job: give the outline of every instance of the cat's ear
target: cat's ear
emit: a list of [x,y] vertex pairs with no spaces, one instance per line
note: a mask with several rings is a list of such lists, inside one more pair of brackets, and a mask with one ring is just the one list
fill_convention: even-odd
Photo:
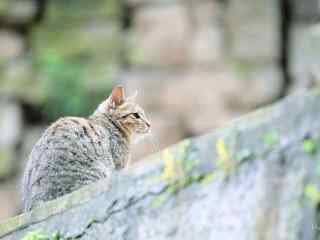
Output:
[[118,86],[114,87],[110,96],[111,104],[114,108],[115,107],[119,106],[124,103],[125,99],[125,97],[124,88],[121,86]]

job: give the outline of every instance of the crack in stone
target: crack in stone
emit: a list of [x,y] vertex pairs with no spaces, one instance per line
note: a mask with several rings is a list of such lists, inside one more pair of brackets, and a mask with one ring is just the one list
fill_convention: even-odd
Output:
[[[106,211],[106,216],[100,219],[96,219],[88,223],[86,227],[83,230],[83,231],[75,236],[66,238],[66,240],[80,239],[87,234],[87,231],[95,225],[99,224],[103,224],[107,222],[112,216],[127,209],[128,209],[136,204],[141,201],[147,198],[152,196],[156,196],[162,193],[166,190],[167,186],[165,186],[158,192],[151,192],[149,191],[137,198],[131,197],[128,199],[126,204],[118,209],[112,210],[118,203],[117,199],[113,201]],[[127,234],[128,230],[124,232]]]

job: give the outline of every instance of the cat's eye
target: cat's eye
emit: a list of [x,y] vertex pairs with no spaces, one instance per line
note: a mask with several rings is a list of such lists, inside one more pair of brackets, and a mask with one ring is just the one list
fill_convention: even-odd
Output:
[[140,115],[137,113],[133,113],[133,116],[138,119],[139,117],[140,119]]

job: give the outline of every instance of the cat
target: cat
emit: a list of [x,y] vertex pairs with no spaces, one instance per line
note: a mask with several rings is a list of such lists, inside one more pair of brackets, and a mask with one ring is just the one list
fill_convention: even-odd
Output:
[[124,88],[121,86],[116,86],[109,97],[101,103],[91,116],[87,118],[73,117],[65,117],[58,120],[51,125],[47,129],[35,145],[32,150],[24,172],[22,183],[22,195],[24,207],[24,211],[28,211],[43,202],[49,201],[74,191],[85,185],[92,183],[104,178],[109,179],[115,170],[124,168],[130,159],[130,144],[135,137],[147,134],[150,130],[150,123],[146,117],[144,111],[135,101],[135,96],[125,98]]

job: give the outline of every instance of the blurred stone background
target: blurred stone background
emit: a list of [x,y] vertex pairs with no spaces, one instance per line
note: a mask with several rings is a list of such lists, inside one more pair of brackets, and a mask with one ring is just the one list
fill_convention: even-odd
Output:
[[230,120],[254,109],[274,102],[286,96],[289,92],[316,86],[320,81],[319,59],[320,47],[319,2],[314,0],[241,0],[90,0],[0,0],[0,220],[16,214],[20,211],[19,188],[20,175],[31,148],[45,127],[60,116],[71,115],[87,116],[109,93],[114,84],[122,83],[131,94],[138,89],[138,99],[152,122],[153,134],[135,147],[134,160],[140,159],[147,154],[161,149],[187,137],[197,135],[221,126]]

